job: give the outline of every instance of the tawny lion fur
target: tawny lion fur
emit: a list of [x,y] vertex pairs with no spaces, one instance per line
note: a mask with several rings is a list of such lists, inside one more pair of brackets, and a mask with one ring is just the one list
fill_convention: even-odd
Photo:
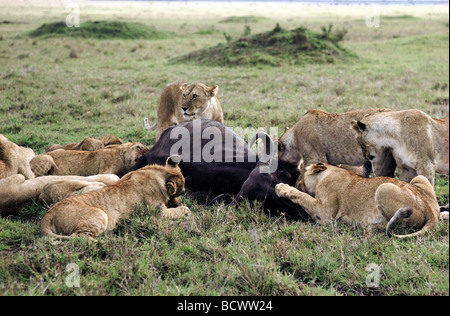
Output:
[[417,176],[409,183],[387,177],[363,178],[353,172],[327,164],[320,163],[309,166],[304,174],[299,187],[302,192],[286,184],[276,184],[276,192],[278,196],[288,198],[303,207],[306,212],[317,222],[321,224],[339,220],[351,224],[379,224],[386,225],[386,230],[389,235],[393,224],[401,218],[406,226],[421,229],[414,233],[406,235],[394,235],[399,238],[418,236],[430,230],[438,222],[440,215],[440,210],[434,190],[429,181],[424,176]]
[[391,151],[395,160],[399,174],[399,178],[404,181],[408,182],[417,175],[422,175],[426,177],[434,187],[435,173],[449,174],[449,118],[443,119],[433,119],[424,112],[417,110],[404,110],[392,112],[376,113],[365,116],[360,120],[356,120],[351,123],[352,129],[355,133],[358,142],[364,150],[366,156],[372,159],[372,163],[374,171],[380,168],[377,162],[377,153],[383,149],[387,149]]
[[185,192],[185,181],[177,162],[173,165],[166,164],[166,166],[150,165],[129,173],[113,185],[81,195],[68,198],[54,205],[42,219],[41,228],[43,234],[59,238],[69,238],[80,236],[94,238],[106,231],[113,230],[118,222],[129,215],[137,209],[144,206],[161,208],[164,216],[177,217],[190,214],[189,208],[182,206],[175,208],[167,208],[173,204],[173,200]]
[[20,174],[16,174],[4,179],[0,179],[0,216],[6,216],[13,215],[19,209],[30,203],[35,199],[50,205],[55,203],[70,195],[77,195],[86,192],[98,189],[107,185],[113,184],[120,179],[115,175],[97,175],[88,177],[72,176],[44,176],[26,180],[24,176]]
[[157,115],[157,121],[153,126],[149,126],[146,117],[144,123],[147,130],[157,130],[156,140],[158,140],[162,132],[169,127],[199,118],[215,120],[223,124],[223,112],[219,101],[216,96],[218,89],[217,85],[209,87],[201,83],[188,84],[184,83],[182,84],[172,84],[166,87],[161,93],[158,104]]
[[39,155],[30,161],[30,165],[32,170],[36,176],[47,175],[73,175],[86,176],[100,174],[115,174],[121,176],[129,172],[135,163],[144,153],[148,151],[148,147],[141,143],[137,142],[131,142],[119,145],[111,145],[103,149],[92,151],[62,150],[55,151]]
[[15,174],[20,174],[24,175],[26,179],[31,179],[35,177],[30,167],[29,163],[31,159],[35,157],[35,153],[32,149],[19,146],[9,140],[0,133],[0,179],[8,177]]
[[[286,131],[278,141],[278,159],[298,165],[301,162],[301,173],[303,173],[306,167],[312,164],[319,163],[327,163],[335,165],[343,164],[349,166],[348,169],[359,170],[356,168],[350,168],[350,166],[359,167],[366,163],[370,166],[367,159],[364,155],[353,134],[348,127],[352,120],[357,120],[362,119],[365,115],[378,112],[393,111],[388,109],[361,109],[343,113],[331,113],[321,110],[316,109],[309,111],[304,115],[290,128]],[[391,166],[393,159],[389,151],[380,153],[380,160],[382,157],[387,170],[378,170],[380,175],[390,174],[390,169],[396,169]],[[370,174],[364,174],[365,177]]]
[[72,150],[93,151],[102,149],[110,145],[114,145],[123,144],[122,140],[116,136],[108,135],[109,136],[91,137],[85,137],[81,142],[77,143],[71,143],[63,145],[56,144],[49,146],[45,149],[45,152],[49,152],[61,149],[66,150]]

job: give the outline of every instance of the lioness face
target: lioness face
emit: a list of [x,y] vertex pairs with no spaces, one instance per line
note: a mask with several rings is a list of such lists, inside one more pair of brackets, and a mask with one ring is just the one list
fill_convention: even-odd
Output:
[[181,108],[182,113],[185,120],[192,120],[198,117],[196,115],[200,115],[209,107],[211,98],[215,97],[218,90],[218,86],[208,87],[200,83],[189,84],[182,92],[183,102]]
[[351,127],[355,134],[358,145],[360,146],[362,151],[365,158],[372,161],[373,160],[377,157],[377,153],[378,151],[376,145],[369,142],[367,138],[367,136],[368,128],[366,124],[360,121],[352,121],[351,126]]
[[298,165],[300,163],[301,157],[297,148],[295,142],[294,128],[289,128],[277,142],[278,144],[278,159],[283,161],[288,162],[294,165]]
[[317,163],[319,164],[314,164],[307,167],[305,172],[303,175],[301,180],[297,182],[297,188],[303,192],[315,197],[316,187],[323,175],[323,171],[327,170],[327,166],[321,163]]
[[131,168],[141,156],[149,150],[147,146],[141,143],[137,142],[132,142],[134,143],[130,143],[130,147],[125,151],[124,158],[126,165]]

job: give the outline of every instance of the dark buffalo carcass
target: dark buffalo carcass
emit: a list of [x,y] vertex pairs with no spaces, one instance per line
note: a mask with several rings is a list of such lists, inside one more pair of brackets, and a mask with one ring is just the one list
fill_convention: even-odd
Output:
[[251,150],[246,142],[230,128],[216,121],[210,120],[199,119],[183,123],[167,129],[162,133],[160,138],[150,150],[138,160],[133,168],[135,170],[149,164],[165,164],[167,157],[173,154],[178,154],[182,158],[179,166],[186,180],[186,188],[192,191],[210,191],[214,194],[229,193],[237,193],[256,165],[259,158],[255,152]]
[[243,139],[230,128],[216,121],[202,119],[188,122],[166,129],[153,147],[139,159],[133,168],[135,170],[149,164],[164,164],[168,156],[175,154],[180,155],[181,159],[179,166],[186,180],[186,189],[193,191],[211,192],[216,195],[229,194],[237,194],[234,204],[245,198],[251,201],[255,200],[263,202],[265,210],[280,211],[296,217],[302,208],[287,199],[276,196],[274,188],[277,183],[286,183],[294,185],[299,173],[298,167],[283,163],[277,165],[277,161],[273,159],[275,148],[272,141],[266,133],[257,133],[252,141],[253,143],[258,137],[265,141],[264,151],[259,157]]
[[[294,185],[300,174],[300,171],[298,167],[287,162],[275,160],[272,153],[268,161],[262,162],[258,162],[256,166],[242,185],[241,189],[232,202],[227,205],[227,207],[239,205],[243,200],[254,201],[260,201],[264,203],[264,209],[273,212],[282,212],[293,218],[303,218],[306,214],[302,207],[286,198],[281,198],[276,195],[275,190],[276,184],[283,183]],[[252,140],[250,146],[259,138],[264,137],[266,140],[266,147],[270,147],[274,148],[273,144],[269,145],[271,141],[269,135],[262,133],[258,133]],[[211,205],[222,200],[226,197],[224,193],[211,200]],[[265,172],[269,168],[274,172]]]

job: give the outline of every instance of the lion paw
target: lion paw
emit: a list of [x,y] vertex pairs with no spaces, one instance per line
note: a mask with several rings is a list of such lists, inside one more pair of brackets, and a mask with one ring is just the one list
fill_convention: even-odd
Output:
[[287,184],[282,183],[275,185],[275,193],[280,197],[287,197],[291,189],[291,186]]
[[180,217],[187,216],[191,215],[191,212],[188,207],[184,206],[178,206],[180,207],[165,209],[163,212],[163,216],[165,217],[172,218],[176,218]]

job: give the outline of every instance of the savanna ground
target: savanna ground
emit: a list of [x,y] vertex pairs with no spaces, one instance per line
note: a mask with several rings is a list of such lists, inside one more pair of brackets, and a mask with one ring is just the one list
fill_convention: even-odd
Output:
[[[158,94],[167,84],[177,82],[200,82],[219,85],[219,98],[223,106],[226,124],[232,127],[277,127],[280,133],[310,109],[318,108],[334,112],[370,107],[407,109],[416,107],[438,118],[449,116],[449,23],[448,6],[426,6],[380,7],[380,26],[371,28],[366,26],[366,18],[374,8],[367,6],[303,6],[291,4],[233,4],[227,3],[114,5],[110,3],[80,5],[81,22],[103,20],[139,22],[168,33],[163,39],[147,40],[74,38],[62,37],[29,37],[27,33],[48,22],[64,22],[68,13],[64,6],[34,7],[0,3],[0,132],[12,141],[33,148],[38,155],[48,144],[78,141],[86,136],[117,135],[123,139],[155,144],[155,133],[144,130],[143,117],[154,120]],[[449,222],[442,222],[428,235],[413,240],[396,240],[375,229],[340,224],[320,226],[311,221],[295,221],[262,213],[260,205],[247,203],[234,210],[224,211],[217,207],[202,207],[207,195],[188,192],[183,201],[194,212],[190,218],[175,220],[161,219],[155,210],[141,210],[125,221],[114,231],[99,237],[96,244],[78,238],[71,241],[53,241],[40,234],[40,221],[48,208],[36,203],[9,218],[0,218],[0,294],[9,295],[449,295]],[[272,30],[277,23],[286,30],[303,26],[318,32],[332,22],[334,28],[344,28],[348,31],[340,45],[357,55],[355,59],[317,63],[269,65],[257,62],[247,66],[215,66],[203,64],[170,62],[173,58],[240,37],[244,32],[254,34]],[[441,205],[449,202],[448,177],[437,176],[436,192]],[[66,282],[72,270],[65,270],[71,262],[79,266],[80,287],[72,287]],[[379,275],[378,287],[369,287],[367,281],[375,282]]]

